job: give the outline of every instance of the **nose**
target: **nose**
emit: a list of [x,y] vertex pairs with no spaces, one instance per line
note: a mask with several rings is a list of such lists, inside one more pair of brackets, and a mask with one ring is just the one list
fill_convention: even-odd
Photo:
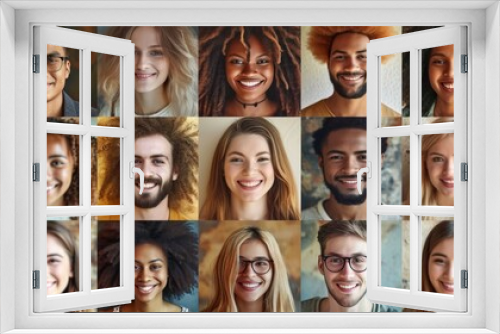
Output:
[[348,260],[344,260],[344,266],[340,273],[342,276],[347,277],[348,277],[355,273],[354,272],[350,266],[350,264]]
[[47,161],[47,180],[52,179],[53,175],[53,172],[49,161]]
[[244,166],[244,171],[246,174],[250,174],[256,167],[256,163],[251,161],[247,161]]
[[245,275],[246,276],[251,276],[256,275],[252,267],[251,263],[245,263],[245,268],[241,274]]
[[137,280],[141,282],[146,282],[150,280],[150,273],[148,269],[144,268],[145,269],[140,270],[139,274],[137,276]]
[[136,68],[139,69],[144,69],[148,67],[149,63],[149,58],[146,56],[141,52],[136,52],[135,54]]
[[353,70],[358,69],[360,68],[360,64],[358,58],[357,60],[356,56],[349,56],[351,57],[346,57],[345,64],[345,69],[348,70]]
[[450,262],[446,269],[445,274],[448,280],[450,281],[454,281],[454,263],[455,262],[451,261]]
[[454,158],[452,157],[450,157],[447,161],[444,167],[443,173],[447,176],[453,177],[454,175]]
[[136,164],[136,167],[140,168],[143,172],[145,177],[151,176],[154,175],[153,169],[151,165],[151,164],[146,161],[144,161],[144,162],[140,164]]
[[359,169],[363,167],[366,167],[366,164],[361,164],[356,156],[349,156],[351,157],[347,157],[344,161],[344,165],[343,167],[345,174],[350,175],[356,174]]
[[453,58],[448,62],[448,66],[445,69],[444,75],[453,78],[454,76],[454,67]]
[[256,72],[256,64],[254,63],[246,62],[243,69],[243,73],[252,73]]

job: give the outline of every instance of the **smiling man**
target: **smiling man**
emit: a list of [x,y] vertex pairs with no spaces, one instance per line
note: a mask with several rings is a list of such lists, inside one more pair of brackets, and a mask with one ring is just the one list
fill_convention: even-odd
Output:
[[142,195],[139,194],[139,177],[136,178],[135,195],[135,220],[186,220],[197,219],[195,203],[197,199],[198,146],[197,142],[198,132],[195,120],[182,117],[176,118],[160,118],[136,119],[135,130],[135,166],[144,172],[144,190]]
[[[362,195],[357,192],[357,171],[366,166],[366,118],[355,118],[324,118],[322,127],[313,133],[313,147],[318,157],[318,162],[323,174],[324,182],[330,193],[329,197],[320,201],[314,206],[302,211],[302,219],[327,220],[343,220],[366,219],[366,181],[362,179]],[[387,145],[382,145],[383,153]]]
[[367,262],[366,221],[332,221],[320,226],[317,238],[320,245],[321,253],[318,257],[318,269],[323,276],[328,293],[328,297],[315,297],[301,302],[301,312],[399,312],[400,308],[371,303],[366,296],[367,288]]
[[[366,89],[367,83],[367,45],[371,39],[389,37],[396,34],[394,27],[382,26],[334,26],[328,27],[323,26],[319,27],[312,27],[309,35],[308,46],[314,57],[321,63],[327,64],[329,74],[334,90],[332,95],[309,106],[301,111],[301,116],[340,117],[366,117],[367,103]],[[401,115],[388,107],[383,103],[381,107],[382,116],[389,117],[400,117]],[[386,58],[381,60],[384,62]]]

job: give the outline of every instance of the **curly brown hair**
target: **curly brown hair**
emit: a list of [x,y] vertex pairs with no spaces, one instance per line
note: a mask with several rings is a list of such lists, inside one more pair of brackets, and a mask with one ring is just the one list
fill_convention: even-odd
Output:
[[[397,34],[396,27],[390,26],[316,26],[311,28],[308,40],[308,47],[311,51],[314,57],[321,63],[328,63],[330,58],[331,46],[336,36],[343,33],[356,33],[366,35],[370,40],[375,39],[393,36]],[[382,57],[382,62],[388,61],[388,57]]]
[[177,117],[173,118],[148,118],[135,120],[135,139],[152,136],[157,134],[165,137],[172,146],[174,169],[178,171],[178,179],[172,185],[172,190],[169,195],[169,207],[175,210],[181,210],[190,212],[194,212],[195,199],[197,202],[198,192],[197,186],[198,178],[198,133],[197,118]]
[[297,116],[300,109],[300,27],[199,27],[199,34],[200,45],[199,50],[200,69],[199,76],[199,108],[201,116],[222,116],[225,103],[233,97],[234,93],[227,82],[225,75],[225,63],[224,56],[227,48],[231,41],[238,40],[248,49],[250,36],[255,36],[261,41],[266,49],[270,52],[275,64],[274,81],[267,94],[268,98],[279,105],[278,110],[288,116]]

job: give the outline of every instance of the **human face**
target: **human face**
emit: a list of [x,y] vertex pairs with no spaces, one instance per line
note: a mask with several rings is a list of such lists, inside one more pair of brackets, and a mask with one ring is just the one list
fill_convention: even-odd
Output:
[[49,233],[47,236],[47,295],[61,294],[68,286],[70,278],[74,277],[71,261],[66,250],[58,238]]
[[437,142],[431,147],[427,155],[426,162],[426,166],[429,178],[432,185],[437,191],[438,197],[449,198],[454,199],[454,136],[450,134]]
[[[61,69],[57,71],[47,71],[47,102],[50,102],[54,100],[59,97],[62,98],[62,94],[65,84],[65,83],[69,76],[70,72],[70,61],[66,60],[63,64]],[[63,47],[54,45],[47,45],[47,56],[61,57],[65,57],[67,56]]]
[[[358,273],[353,270],[347,262],[339,273],[331,273],[326,267],[321,256],[318,256],[318,266],[319,270],[324,277],[325,282],[330,295],[341,307],[352,307],[356,305],[365,297],[367,289],[367,276],[366,271]],[[358,237],[349,235],[350,236],[335,236],[327,240],[323,255],[328,256],[333,255],[341,257],[367,256],[367,245],[366,241]]]
[[64,135],[47,134],[47,206],[58,206],[65,205],[64,200],[64,195],[71,186],[75,163],[73,156],[70,151],[67,140]]
[[[245,303],[252,303],[257,301],[262,302],[264,295],[270,287],[273,277],[273,267],[271,262],[271,269],[265,274],[256,274],[249,263],[247,264],[245,270],[237,275],[234,291],[236,301],[238,305]],[[265,260],[269,261],[272,260],[266,246],[262,241],[255,239],[250,239],[241,244],[239,255],[239,259],[247,261]]]
[[366,167],[366,131],[361,129],[349,128],[330,132],[326,138],[322,148],[322,154],[319,158],[319,164],[323,171],[325,183],[338,203],[346,205],[358,205],[363,203],[366,198],[366,182],[363,177],[362,184],[363,194],[359,194],[357,190],[357,173],[361,168]]
[[247,55],[247,50],[243,44],[237,38],[230,42],[226,50],[225,65],[226,79],[229,85],[233,90],[238,100],[248,103],[254,103],[265,99],[266,93],[271,86],[274,78],[274,64],[270,53],[259,40],[253,35],[249,37],[249,55]]
[[431,252],[429,259],[428,269],[430,281],[437,293],[454,294],[454,272],[453,274],[454,266],[454,238],[447,238],[437,244]]
[[137,93],[157,92],[164,94],[163,84],[166,82],[169,75],[169,62],[167,58],[158,33],[154,27],[143,26],[145,27],[137,27],[133,32],[131,36],[131,40],[135,45],[135,89]]
[[163,289],[167,286],[168,274],[168,264],[166,256],[160,247],[152,244],[140,244],[135,247],[135,296],[136,300],[144,303],[159,298],[161,301]]
[[143,194],[139,195],[140,186],[139,182],[139,178],[136,178],[135,186],[135,206],[142,208],[151,208],[155,207],[167,197],[171,190],[173,181],[177,180],[178,176],[173,160],[173,148],[169,141],[163,135],[156,135],[140,138],[135,141],[135,166],[143,171],[144,175],[144,187]]
[[331,46],[330,53],[329,68],[331,81],[334,86],[334,92],[347,99],[357,99],[363,97],[366,93],[366,74],[367,44],[370,40],[366,35],[355,33],[343,33],[336,36],[333,41]]
[[453,103],[454,91],[454,45],[449,45],[433,48],[431,51],[429,62],[429,78],[432,89],[434,90],[441,101],[448,103]]
[[271,154],[267,140],[262,136],[255,134],[240,134],[233,138],[228,147],[224,163],[224,175],[226,184],[231,193],[232,200],[244,202],[265,201],[268,192],[274,184],[275,177]]

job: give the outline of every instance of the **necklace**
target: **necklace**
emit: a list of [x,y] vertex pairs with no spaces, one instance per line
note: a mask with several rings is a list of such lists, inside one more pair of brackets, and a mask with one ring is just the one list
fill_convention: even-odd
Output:
[[260,101],[253,103],[246,103],[242,102],[236,97],[235,96],[235,100],[242,105],[244,109],[248,106],[252,106],[256,108],[259,104],[267,100],[267,95],[265,98]]

